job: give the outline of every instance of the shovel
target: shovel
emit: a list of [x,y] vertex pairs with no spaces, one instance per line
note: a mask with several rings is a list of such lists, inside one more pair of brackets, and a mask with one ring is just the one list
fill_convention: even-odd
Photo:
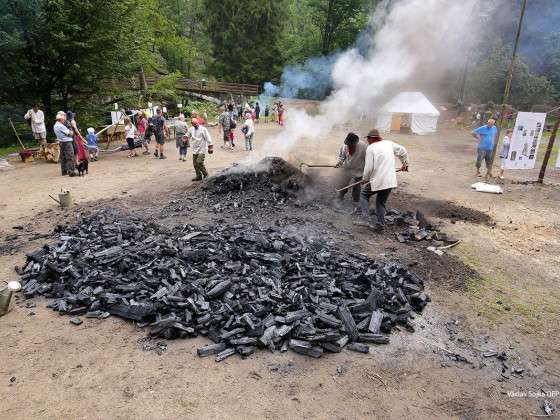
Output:
[[[346,190],[355,186],[359,184],[365,185],[369,184],[370,181],[366,181],[368,182],[362,184],[362,180],[361,180],[336,190],[336,192],[340,192]],[[403,170],[400,168],[398,169],[396,169],[395,172],[400,172]]]
[[299,168],[301,172],[304,166],[311,168],[336,168],[336,166],[334,165],[322,165],[308,164],[304,162],[301,163]]

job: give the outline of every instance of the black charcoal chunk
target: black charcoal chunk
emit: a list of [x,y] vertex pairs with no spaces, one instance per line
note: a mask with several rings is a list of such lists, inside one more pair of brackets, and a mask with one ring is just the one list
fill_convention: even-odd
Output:
[[346,348],[353,351],[363,353],[369,353],[369,346],[365,344],[356,342],[354,342],[347,345]]
[[207,345],[203,347],[197,349],[197,353],[199,357],[205,357],[211,355],[217,354],[225,350],[227,346],[226,343],[220,342],[221,343],[211,344]]

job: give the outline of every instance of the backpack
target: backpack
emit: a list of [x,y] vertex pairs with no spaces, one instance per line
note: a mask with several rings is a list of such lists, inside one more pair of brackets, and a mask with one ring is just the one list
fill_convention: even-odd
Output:
[[234,119],[230,117],[230,129],[235,129],[237,125]]

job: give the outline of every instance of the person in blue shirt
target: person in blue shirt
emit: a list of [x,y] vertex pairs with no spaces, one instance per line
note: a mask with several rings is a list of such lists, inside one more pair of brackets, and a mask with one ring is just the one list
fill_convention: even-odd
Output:
[[487,167],[486,180],[487,182],[492,176],[491,162],[495,139],[497,134],[497,130],[494,119],[488,119],[487,124],[483,125],[477,129],[473,130],[471,134],[479,141],[477,158],[476,162],[477,176],[482,177],[480,170],[483,159]]
[[90,127],[87,129],[88,135],[86,136],[87,146],[88,150],[90,154],[90,159],[96,161],[98,160],[99,153],[99,149],[97,143],[97,136],[95,132],[94,128]]

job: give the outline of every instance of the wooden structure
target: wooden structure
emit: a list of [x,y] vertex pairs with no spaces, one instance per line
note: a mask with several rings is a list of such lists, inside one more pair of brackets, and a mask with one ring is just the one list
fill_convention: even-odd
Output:
[[[219,94],[229,94],[247,96],[255,96],[259,95],[261,90],[259,85],[233,83],[217,81],[197,80],[183,78],[176,81],[176,88],[179,90],[204,94],[214,95]],[[109,87],[140,90],[142,85],[139,80],[133,79],[129,80],[114,80],[106,81],[105,85]],[[146,87],[152,87],[160,78],[158,77],[144,77]]]

